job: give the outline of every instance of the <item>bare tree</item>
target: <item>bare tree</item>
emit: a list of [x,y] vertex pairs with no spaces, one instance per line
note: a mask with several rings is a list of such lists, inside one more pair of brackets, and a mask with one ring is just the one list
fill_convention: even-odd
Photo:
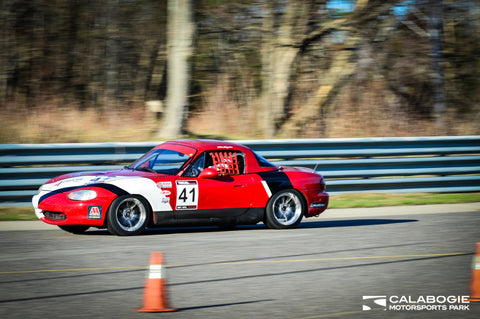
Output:
[[[357,1],[354,9],[349,15],[336,19],[322,19],[318,12],[323,10],[327,1],[295,1],[291,0],[278,2],[276,6],[267,1],[265,5],[264,26],[262,32],[266,35],[262,42],[263,78],[263,97],[265,137],[273,137],[281,133],[289,136],[294,135],[316,114],[320,113],[323,107],[336,96],[356,69],[355,51],[368,42],[362,38],[367,35],[366,29],[368,24],[390,11],[397,0],[365,0]],[[312,46],[336,31],[345,31],[344,48],[333,55],[329,68],[323,74],[316,91],[305,105],[297,112],[286,115],[289,110],[289,97],[291,93],[292,76],[296,71],[296,60]]]
[[189,60],[193,51],[193,45],[194,27],[191,0],[168,0],[168,6],[167,45],[167,92],[165,113],[163,122],[157,134],[159,137],[168,139],[179,137],[182,133],[184,118],[188,105],[188,99],[190,76],[190,64]]
[[[434,119],[435,130],[437,134],[446,134],[446,116],[447,102],[445,84],[445,78],[442,64],[444,61],[443,50],[444,34],[443,30],[444,20],[444,4],[443,0],[420,0],[412,7],[413,15],[420,23],[407,19],[401,21],[404,25],[410,29],[413,33],[419,37],[429,41],[430,59],[430,79],[432,90],[432,95],[433,105],[431,112]],[[425,24],[424,28],[421,24]]]
[[437,133],[442,134],[446,134],[446,99],[443,68],[441,64],[443,61],[443,0],[428,0],[426,6],[429,13],[428,33],[430,37],[431,45],[431,53],[432,69],[431,74],[433,89],[433,116],[434,116]]
[[270,138],[275,136],[278,127],[285,112],[288,98],[293,68],[293,63],[300,49],[296,45],[298,32],[295,32],[296,24],[296,20],[306,13],[304,9],[305,5],[304,1],[297,2],[293,1],[288,2],[284,8],[275,1],[265,1],[263,7],[264,16],[262,26],[262,32],[263,36],[261,49],[262,63],[262,93],[261,102],[263,109],[260,126],[264,128],[264,136]]

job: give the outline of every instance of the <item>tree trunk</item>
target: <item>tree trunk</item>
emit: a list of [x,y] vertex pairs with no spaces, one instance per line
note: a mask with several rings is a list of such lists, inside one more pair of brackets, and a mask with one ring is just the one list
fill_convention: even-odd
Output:
[[293,70],[293,62],[299,50],[291,47],[279,47],[273,42],[267,42],[262,49],[263,62],[262,64],[264,76],[262,90],[263,88],[262,101],[263,108],[262,117],[262,125],[264,128],[264,136],[267,138],[275,137],[278,127],[281,123],[282,118],[286,112],[288,96],[290,92],[290,80]]
[[444,77],[443,69],[441,64],[443,60],[443,0],[429,0],[428,7],[430,11],[429,20],[428,32],[430,36],[431,46],[431,52],[432,68],[431,75],[433,87],[433,98],[434,102],[433,109],[433,113],[437,134],[443,135],[446,134],[446,99]]
[[8,84],[9,78],[13,68],[10,62],[11,48],[10,48],[14,40],[12,39],[11,35],[11,27],[7,21],[10,21],[10,14],[4,2],[0,2],[0,19],[3,25],[0,31],[0,46],[2,49],[0,52],[0,108],[4,106],[8,99]]
[[260,126],[264,128],[264,137],[271,138],[275,136],[285,114],[288,106],[288,98],[291,88],[291,77],[294,70],[294,61],[300,51],[299,47],[295,45],[298,40],[295,33],[295,25],[298,15],[302,15],[302,4],[296,4],[291,0],[282,13],[276,12],[275,3],[268,1],[264,5],[264,13],[262,25],[262,32],[263,36],[261,52],[262,58],[262,93],[261,102],[263,107]]
[[107,111],[113,110],[117,106],[116,99],[118,89],[119,73],[119,56],[120,52],[118,28],[119,30],[119,23],[117,20],[119,0],[108,0],[106,6],[106,27],[105,56],[105,91],[103,107]]
[[162,138],[169,139],[176,138],[182,134],[185,112],[187,111],[190,76],[190,59],[193,49],[193,38],[194,30],[192,14],[192,5],[191,0],[168,0],[168,7],[167,64],[168,64],[166,109],[162,126],[158,131],[157,136]]

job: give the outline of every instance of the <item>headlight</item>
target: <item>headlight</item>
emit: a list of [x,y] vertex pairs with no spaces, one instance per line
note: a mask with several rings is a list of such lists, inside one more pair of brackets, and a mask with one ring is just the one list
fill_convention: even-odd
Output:
[[83,201],[95,199],[97,197],[97,193],[95,191],[91,190],[79,190],[69,193],[67,196],[68,199],[78,201]]

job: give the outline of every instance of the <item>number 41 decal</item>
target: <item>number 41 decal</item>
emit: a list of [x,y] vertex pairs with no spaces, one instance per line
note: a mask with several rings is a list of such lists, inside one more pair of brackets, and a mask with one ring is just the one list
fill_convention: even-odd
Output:
[[176,210],[196,210],[198,205],[198,186],[197,181],[193,180],[191,181],[176,181],[177,190],[176,195],[177,193],[176,204]]

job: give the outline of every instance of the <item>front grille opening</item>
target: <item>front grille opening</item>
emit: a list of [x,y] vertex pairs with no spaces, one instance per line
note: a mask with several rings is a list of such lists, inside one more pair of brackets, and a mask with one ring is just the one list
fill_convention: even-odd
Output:
[[43,213],[46,218],[53,220],[66,220],[67,217],[66,216],[64,213],[58,212],[44,211]]

